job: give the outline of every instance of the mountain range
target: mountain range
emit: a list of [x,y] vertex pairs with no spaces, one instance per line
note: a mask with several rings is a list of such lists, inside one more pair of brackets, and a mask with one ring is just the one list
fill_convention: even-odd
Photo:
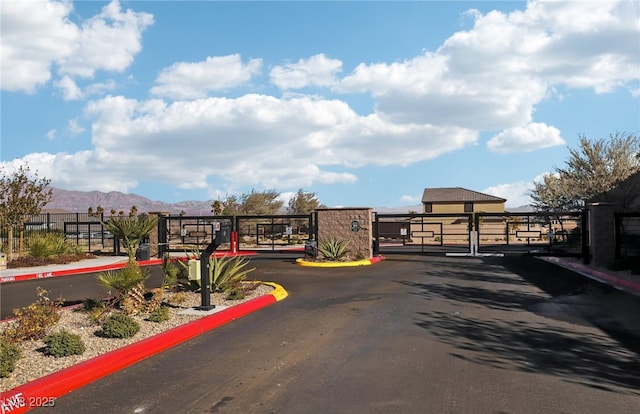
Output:
[[[90,207],[94,212],[100,205],[108,215],[114,209],[117,215],[121,210],[127,215],[134,205],[139,213],[147,212],[168,212],[172,214],[179,214],[184,211],[186,215],[205,215],[210,214],[213,200],[203,201],[183,201],[175,203],[168,203],[161,201],[156,201],[134,194],[128,194],[114,191],[106,193],[97,191],[72,191],[52,187],[52,199],[45,207],[44,211],[53,212],[71,212],[86,213]],[[420,212],[422,208],[421,204],[412,206],[392,207],[373,207],[374,211],[382,213],[406,213],[410,211]]]

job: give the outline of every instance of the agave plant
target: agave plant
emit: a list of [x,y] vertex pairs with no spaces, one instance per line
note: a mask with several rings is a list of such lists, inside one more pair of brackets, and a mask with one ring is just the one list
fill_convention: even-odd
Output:
[[349,243],[346,241],[333,237],[320,241],[318,251],[325,259],[332,261],[338,261],[344,258],[349,252],[347,248]]
[[254,268],[246,268],[250,261],[240,256],[217,258],[214,254],[210,258],[210,271],[212,291],[215,292],[224,292],[246,279],[249,273],[256,269]]

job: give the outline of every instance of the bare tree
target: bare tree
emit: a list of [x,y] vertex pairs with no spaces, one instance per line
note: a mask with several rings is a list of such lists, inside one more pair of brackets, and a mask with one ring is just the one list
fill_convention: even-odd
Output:
[[52,189],[46,189],[50,182],[49,179],[38,177],[38,173],[31,174],[29,166],[21,166],[10,174],[2,169],[2,175],[0,179],[0,222],[7,226],[8,234],[8,247],[10,259],[14,259],[13,246],[13,236],[16,229],[20,232],[20,250],[22,250],[22,245],[24,226],[27,217],[39,214],[44,206],[51,201],[52,195]]

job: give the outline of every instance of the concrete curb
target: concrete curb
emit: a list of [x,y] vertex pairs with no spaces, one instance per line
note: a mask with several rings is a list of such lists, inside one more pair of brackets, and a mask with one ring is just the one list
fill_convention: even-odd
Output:
[[[77,274],[115,270],[122,268],[126,265],[128,259],[124,258],[119,262],[105,265],[84,267],[80,268],[70,268],[66,269],[45,271],[41,272],[27,273],[9,276],[0,276],[0,284],[4,283],[46,278],[73,275]],[[238,256],[256,255],[256,252],[250,252],[230,253],[226,251],[222,251],[220,252],[215,252],[216,257],[224,257],[229,255]],[[158,265],[162,264],[162,259],[152,259],[150,260],[140,261],[136,262],[141,266]]]
[[2,393],[0,404],[0,412],[13,414],[24,413],[36,407],[45,405],[51,401],[88,384],[195,337],[282,300],[288,296],[286,290],[281,286],[271,282],[260,282],[274,287],[274,291],[270,293],[202,318],[196,320],[143,340],[93,358]]
[[609,285],[634,295],[640,296],[640,283],[634,282],[590,267],[579,263],[574,263],[555,257],[540,257],[540,259],[557,265],[573,271],[584,276]]
[[355,267],[366,266],[374,264],[384,260],[384,256],[377,256],[370,259],[366,259],[357,261],[343,262],[319,262],[307,261],[301,258],[296,259],[296,263],[301,266],[312,267],[328,268],[347,267]]

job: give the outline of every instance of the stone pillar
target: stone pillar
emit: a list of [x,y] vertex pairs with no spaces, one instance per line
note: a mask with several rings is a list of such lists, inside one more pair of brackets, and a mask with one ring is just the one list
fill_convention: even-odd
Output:
[[348,260],[370,259],[373,253],[372,246],[373,234],[372,215],[372,208],[366,208],[354,207],[352,208],[322,208],[316,209],[317,215],[317,223],[318,243],[319,247],[324,240],[334,238],[348,242],[349,255]]
[[615,257],[615,220],[614,211],[615,205],[611,203],[593,203],[588,205],[589,215],[589,233],[591,261],[592,265],[598,267],[607,267],[613,264]]
[[[158,226],[156,226],[149,236],[149,251],[150,257],[159,257],[159,241]],[[151,217],[154,217],[160,220],[164,217],[168,216],[171,213],[167,212],[150,212],[147,214]]]

